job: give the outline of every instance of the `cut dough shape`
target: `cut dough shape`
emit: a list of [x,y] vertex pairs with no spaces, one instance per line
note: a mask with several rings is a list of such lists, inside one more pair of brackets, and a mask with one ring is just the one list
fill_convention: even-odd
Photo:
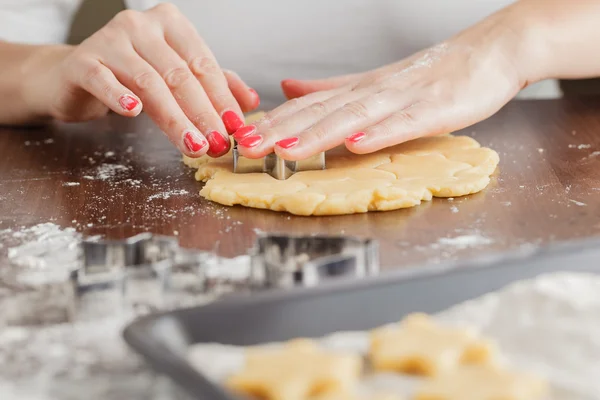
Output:
[[351,393],[354,385],[360,376],[362,368],[361,358],[357,355],[327,352],[319,349],[311,340],[298,339],[287,343],[281,347],[247,350],[244,369],[227,380],[226,385],[235,392],[265,400],[302,400],[334,393]]
[[479,337],[474,331],[444,327],[437,325],[425,314],[413,314],[408,316],[397,326],[380,328],[371,332],[371,345],[369,351],[369,359],[374,370],[416,375],[423,376],[436,376],[452,370],[464,364],[491,364],[495,358],[495,345],[491,342]]
[[232,154],[216,159],[205,158],[195,159],[183,158],[186,164],[198,169],[196,179],[207,183],[199,194],[207,199],[229,206],[235,205],[289,212],[298,215],[336,215],[391,210],[414,206],[437,197],[455,197],[479,192],[489,184],[491,175],[495,170],[499,160],[498,154],[491,149],[483,148],[471,137],[446,135],[418,139],[369,154],[355,155],[342,146],[329,151],[326,156],[327,170],[299,172],[286,180],[278,180],[264,173],[236,174],[232,172]]
[[515,373],[488,366],[471,366],[459,368],[426,381],[416,392],[413,400],[540,400],[546,397],[548,390],[547,384],[541,379],[520,373]]

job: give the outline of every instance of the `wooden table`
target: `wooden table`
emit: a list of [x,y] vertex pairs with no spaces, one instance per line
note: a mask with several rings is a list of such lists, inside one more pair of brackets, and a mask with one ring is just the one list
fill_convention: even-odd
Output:
[[146,116],[131,120],[113,116],[92,123],[56,126],[34,130],[0,129],[0,229],[31,225],[49,221],[64,227],[72,226],[86,235],[101,234],[111,238],[123,238],[143,231],[179,236],[183,246],[211,249],[217,245],[220,255],[233,256],[245,253],[252,243],[257,232],[323,233],[368,236],[380,240],[383,267],[400,267],[416,263],[437,262],[480,254],[591,236],[600,233],[600,98],[543,101],[516,101],[509,104],[494,117],[462,132],[499,151],[501,163],[489,187],[481,193],[453,200],[439,199],[406,210],[333,217],[299,217],[267,211],[236,207],[230,208],[211,204],[197,196],[201,184],[193,180],[193,173],[181,163],[179,154]]

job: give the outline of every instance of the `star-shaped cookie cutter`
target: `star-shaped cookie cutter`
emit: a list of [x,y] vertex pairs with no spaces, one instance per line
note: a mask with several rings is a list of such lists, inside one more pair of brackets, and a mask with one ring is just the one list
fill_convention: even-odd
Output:
[[303,160],[293,161],[284,160],[274,153],[269,154],[262,158],[252,159],[240,155],[238,149],[236,142],[232,150],[233,158],[233,169],[234,173],[266,173],[279,180],[286,180],[296,172],[314,170],[322,170],[326,169],[325,154],[326,153],[322,152]]

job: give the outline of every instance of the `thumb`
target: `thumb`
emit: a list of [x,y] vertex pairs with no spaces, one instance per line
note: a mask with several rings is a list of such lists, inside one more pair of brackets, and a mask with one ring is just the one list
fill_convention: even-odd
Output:
[[349,83],[358,79],[363,74],[349,74],[325,79],[315,80],[306,80],[286,79],[281,82],[281,87],[286,98],[291,99],[303,96],[314,92],[328,90],[336,88]]

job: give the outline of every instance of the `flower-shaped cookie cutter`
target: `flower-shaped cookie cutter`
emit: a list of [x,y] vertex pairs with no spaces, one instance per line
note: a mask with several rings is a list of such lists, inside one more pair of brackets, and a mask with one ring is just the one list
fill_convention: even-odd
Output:
[[326,169],[325,154],[326,153],[322,152],[303,160],[293,161],[284,160],[274,153],[269,154],[262,158],[252,159],[240,155],[236,143],[232,149],[233,159],[233,169],[234,173],[266,173],[279,180],[286,180],[296,172],[312,170],[322,170]]

